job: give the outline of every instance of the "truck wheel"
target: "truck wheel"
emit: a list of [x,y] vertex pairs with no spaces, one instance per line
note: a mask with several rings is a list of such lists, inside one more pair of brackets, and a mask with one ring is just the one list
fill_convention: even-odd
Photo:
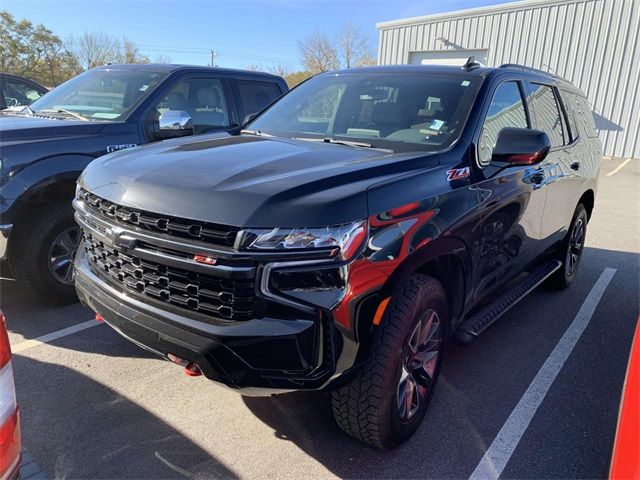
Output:
[[362,441],[382,449],[389,449],[401,443],[413,434],[419,426],[429,403],[438,377],[448,320],[446,296],[443,288],[439,281],[425,275],[417,274],[410,277],[392,297],[379,328],[375,333],[367,360],[356,377],[348,384],[332,393],[332,405],[335,419],[341,428],[347,433]]
[[579,203],[576,209],[567,235],[561,244],[558,254],[558,259],[564,263],[545,283],[545,286],[555,290],[559,290],[567,288],[575,279],[583,252],[586,235],[588,218],[585,207]]
[[40,211],[32,214],[29,223],[16,231],[16,237],[11,239],[13,246],[9,256],[9,265],[17,284],[23,288],[33,292],[47,303],[61,305],[77,302],[73,274],[73,262],[80,239],[80,231],[73,217],[73,210],[70,204],[60,202],[55,204],[50,208],[42,207]]

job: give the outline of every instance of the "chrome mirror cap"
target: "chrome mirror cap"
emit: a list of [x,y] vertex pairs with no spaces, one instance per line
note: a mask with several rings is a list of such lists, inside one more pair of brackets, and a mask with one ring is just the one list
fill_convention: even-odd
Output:
[[171,131],[182,130],[193,130],[193,122],[191,116],[186,111],[178,110],[167,110],[160,115],[159,122],[159,126],[160,130],[167,130]]

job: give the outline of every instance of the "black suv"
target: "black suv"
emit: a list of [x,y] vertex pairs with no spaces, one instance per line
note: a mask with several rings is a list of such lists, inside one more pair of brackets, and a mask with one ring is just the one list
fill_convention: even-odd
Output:
[[13,275],[20,284],[52,303],[69,303],[77,300],[73,283],[73,258],[80,237],[71,206],[77,177],[92,160],[104,154],[159,140],[212,131],[224,131],[237,128],[247,116],[260,111],[288,89],[282,77],[261,73],[214,68],[168,65],[109,65],[90,70],[62,84],[27,107],[7,110],[0,114],[0,260],[7,258]]
[[595,196],[601,149],[585,94],[564,80],[515,65],[488,69],[470,61],[464,67],[404,66],[363,68],[320,74],[291,91],[239,132],[171,141],[94,160],[81,175],[74,204],[84,240],[75,262],[79,298],[125,336],[165,358],[250,395],[309,389],[331,389],[335,418],[346,432],[377,447],[390,448],[413,434],[422,419],[437,380],[445,338],[467,344],[542,281],[556,288],[567,287],[576,276]]

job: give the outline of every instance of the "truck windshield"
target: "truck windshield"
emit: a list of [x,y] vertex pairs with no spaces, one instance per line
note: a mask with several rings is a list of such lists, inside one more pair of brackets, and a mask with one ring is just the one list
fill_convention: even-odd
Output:
[[459,137],[477,93],[482,79],[465,75],[439,75],[421,73],[383,74],[359,73],[323,74],[309,80],[293,90],[267,110],[247,127],[250,131],[284,137],[292,137],[313,140],[322,139],[326,141],[347,140],[359,141],[368,146],[391,149],[395,151],[422,150],[438,150],[448,147]]
[[139,70],[94,69],[77,76],[52,90],[36,101],[30,106],[35,113],[46,114],[59,114],[65,116],[99,120],[116,121],[124,119],[129,113],[153,88],[157,84],[165,78],[167,74],[158,72]]

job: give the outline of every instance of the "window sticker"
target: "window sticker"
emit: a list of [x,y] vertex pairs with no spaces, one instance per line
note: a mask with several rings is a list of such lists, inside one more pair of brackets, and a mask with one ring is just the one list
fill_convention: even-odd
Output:
[[466,80],[465,80],[461,82],[461,86],[466,87],[470,85],[470,81]]
[[441,129],[445,122],[442,120],[434,120],[428,128],[432,130],[438,131]]

